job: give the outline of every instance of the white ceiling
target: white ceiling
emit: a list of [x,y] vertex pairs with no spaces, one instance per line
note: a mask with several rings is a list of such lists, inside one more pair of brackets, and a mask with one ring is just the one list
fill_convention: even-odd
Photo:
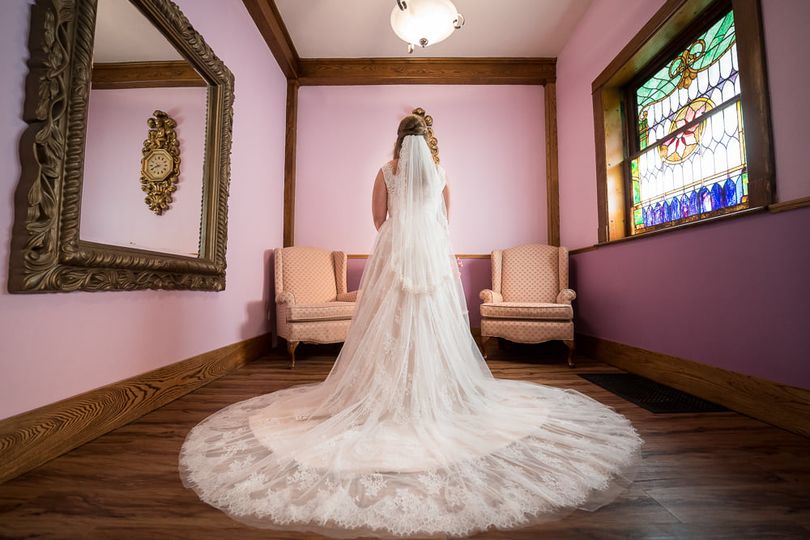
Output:
[[569,35],[590,4],[590,0],[452,0],[466,20],[465,26],[442,42],[424,49],[418,48],[408,56],[406,44],[397,38],[390,26],[390,12],[396,4],[395,0],[276,0],[276,4],[297,51],[302,58],[352,57],[492,57],[557,57]]
[[93,58],[97,63],[118,62],[183,60],[183,58],[164,36],[127,0],[98,0]]

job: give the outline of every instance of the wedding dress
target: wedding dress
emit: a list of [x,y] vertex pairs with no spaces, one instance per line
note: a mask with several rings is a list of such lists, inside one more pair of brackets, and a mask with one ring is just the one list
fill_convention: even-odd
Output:
[[331,372],[323,382],[288,388],[231,405],[204,420],[189,433],[180,453],[181,478],[203,501],[252,526],[316,532],[332,536],[465,536],[491,527],[512,528],[560,518],[576,509],[595,509],[613,499],[628,484],[639,459],[641,440],[626,418],[578,392],[521,381],[494,379],[471,336],[464,294],[450,242],[442,192],[445,180],[443,170],[435,165],[424,137],[406,136],[395,173],[390,164],[382,168],[388,195],[389,219],[381,226],[361,281],[361,293],[349,333]]

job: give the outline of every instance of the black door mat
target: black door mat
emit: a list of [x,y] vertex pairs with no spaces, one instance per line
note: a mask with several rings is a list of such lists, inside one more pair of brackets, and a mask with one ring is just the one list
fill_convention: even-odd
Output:
[[724,407],[692,395],[634,374],[624,373],[586,373],[579,376],[649,411],[657,414],[670,413],[688,413],[721,412],[730,410]]

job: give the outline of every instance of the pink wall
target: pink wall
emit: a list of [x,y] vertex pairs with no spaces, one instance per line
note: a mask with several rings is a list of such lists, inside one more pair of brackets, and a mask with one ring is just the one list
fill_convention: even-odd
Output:
[[806,105],[807,97],[806,89],[810,86],[810,72],[806,67],[810,53],[810,3],[806,0],[763,0],[763,24],[765,28],[766,51],[769,77],[777,179],[777,199],[783,201],[810,196],[810,174],[807,170],[807,127],[810,123],[810,111]]
[[[0,299],[0,419],[265,332],[265,312],[270,293],[268,279],[269,251],[281,244],[283,165],[286,83],[266,45],[240,0],[179,0],[179,4],[192,23],[235,74],[236,88],[229,223],[228,276],[227,290],[221,293],[156,291],[27,295],[8,295],[3,284]],[[12,199],[19,173],[18,142],[25,125],[21,120],[30,2],[9,2],[0,21],[0,66],[3,72],[0,108],[0,160],[6,172],[0,178],[3,206],[0,212],[0,275],[6,280],[9,238],[13,216]]]
[[546,242],[545,144],[543,106],[543,88],[539,86],[456,86],[411,85],[405,86],[305,87],[300,88],[296,175],[295,244],[341,249],[353,253],[369,253],[375,234],[370,211],[371,188],[378,169],[390,159],[399,119],[416,107],[422,107],[433,116],[442,162],[447,172],[452,193],[451,225],[454,248],[458,253],[488,253],[493,249],[529,242]]
[[557,69],[558,153],[561,233],[561,244],[571,249],[592,245],[597,242],[597,223],[595,141],[593,137],[593,116],[591,92],[591,83],[664,2],[663,0],[595,0],[579,23],[558,58]]
[[792,385],[810,388],[810,370],[806,361],[810,355],[810,253],[806,233],[810,228],[810,207],[774,215],[762,214],[702,227],[699,231],[681,231],[621,244],[574,256],[573,277],[577,292],[578,332]]
[[[810,290],[807,279],[810,274],[810,246],[805,232],[810,228],[810,208],[779,214],[764,214],[710,224],[600,248],[572,256],[572,283],[579,293],[576,308],[579,332],[793,385],[810,388],[810,369],[804,361],[810,351],[807,329],[810,325]],[[596,243],[596,195],[591,82],[662,4],[663,0],[595,0],[558,59],[558,108],[562,242],[572,249]],[[781,200],[810,195],[810,184],[804,163],[803,127],[810,123],[810,114],[798,93],[810,83],[808,70],[796,69],[810,53],[810,35],[806,33],[810,4],[802,0],[763,0],[763,12],[776,157],[777,189]]]
[[[92,90],[89,108],[82,197],[81,238],[90,241],[196,256],[199,251],[199,244],[204,146],[206,133],[207,88],[141,88]],[[180,176],[170,209],[159,215],[152,212],[144,202],[145,193],[141,189],[141,151],[148,132],[146,122],[157,108],[166,112],[178,123],[176,130],[180,147]]]

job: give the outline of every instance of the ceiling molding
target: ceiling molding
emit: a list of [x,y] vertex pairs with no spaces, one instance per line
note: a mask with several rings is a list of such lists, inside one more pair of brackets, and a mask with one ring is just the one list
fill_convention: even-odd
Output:
[[364,85],[387,84],[542,84],[556,81],[556,58],[521,57],[395,58],[300,58],[292,41],[274,0],[242,0],[288,81],[297,80],[300,85]]
[[92,71],[92,89],[144,88],[169,87],[208,87],[207,83],[187,61],[126,62],[106,63],[94,63]]
[[413,54],[407,54],[407,43],[397,36],[390,24],[391,13],[400,10],[394,0],[274,0],[299,55],[302,59],[331,58],[353,59],[362,58],[488,58],[537,58],[558,56],[571,34],[587,11],[592,0],[508,0],[504,1],[454,0],[467,22],[461,30],[454,32],[446,39],[425,48],[417,47]]
[[243,0],[244,4],[277,61],[286,78],[290,80],[297,79],[300,72],[300,58],[290,37],[286,27],[275,4],[274,0]]
[[556,80],[556,58],[417,58],[413,59],[391,58],[369,58],[351,59],[329,58],[325,59],[300,59],[301,69],[299,79],[300,85],[363,85],[386,84],[542,84]]

